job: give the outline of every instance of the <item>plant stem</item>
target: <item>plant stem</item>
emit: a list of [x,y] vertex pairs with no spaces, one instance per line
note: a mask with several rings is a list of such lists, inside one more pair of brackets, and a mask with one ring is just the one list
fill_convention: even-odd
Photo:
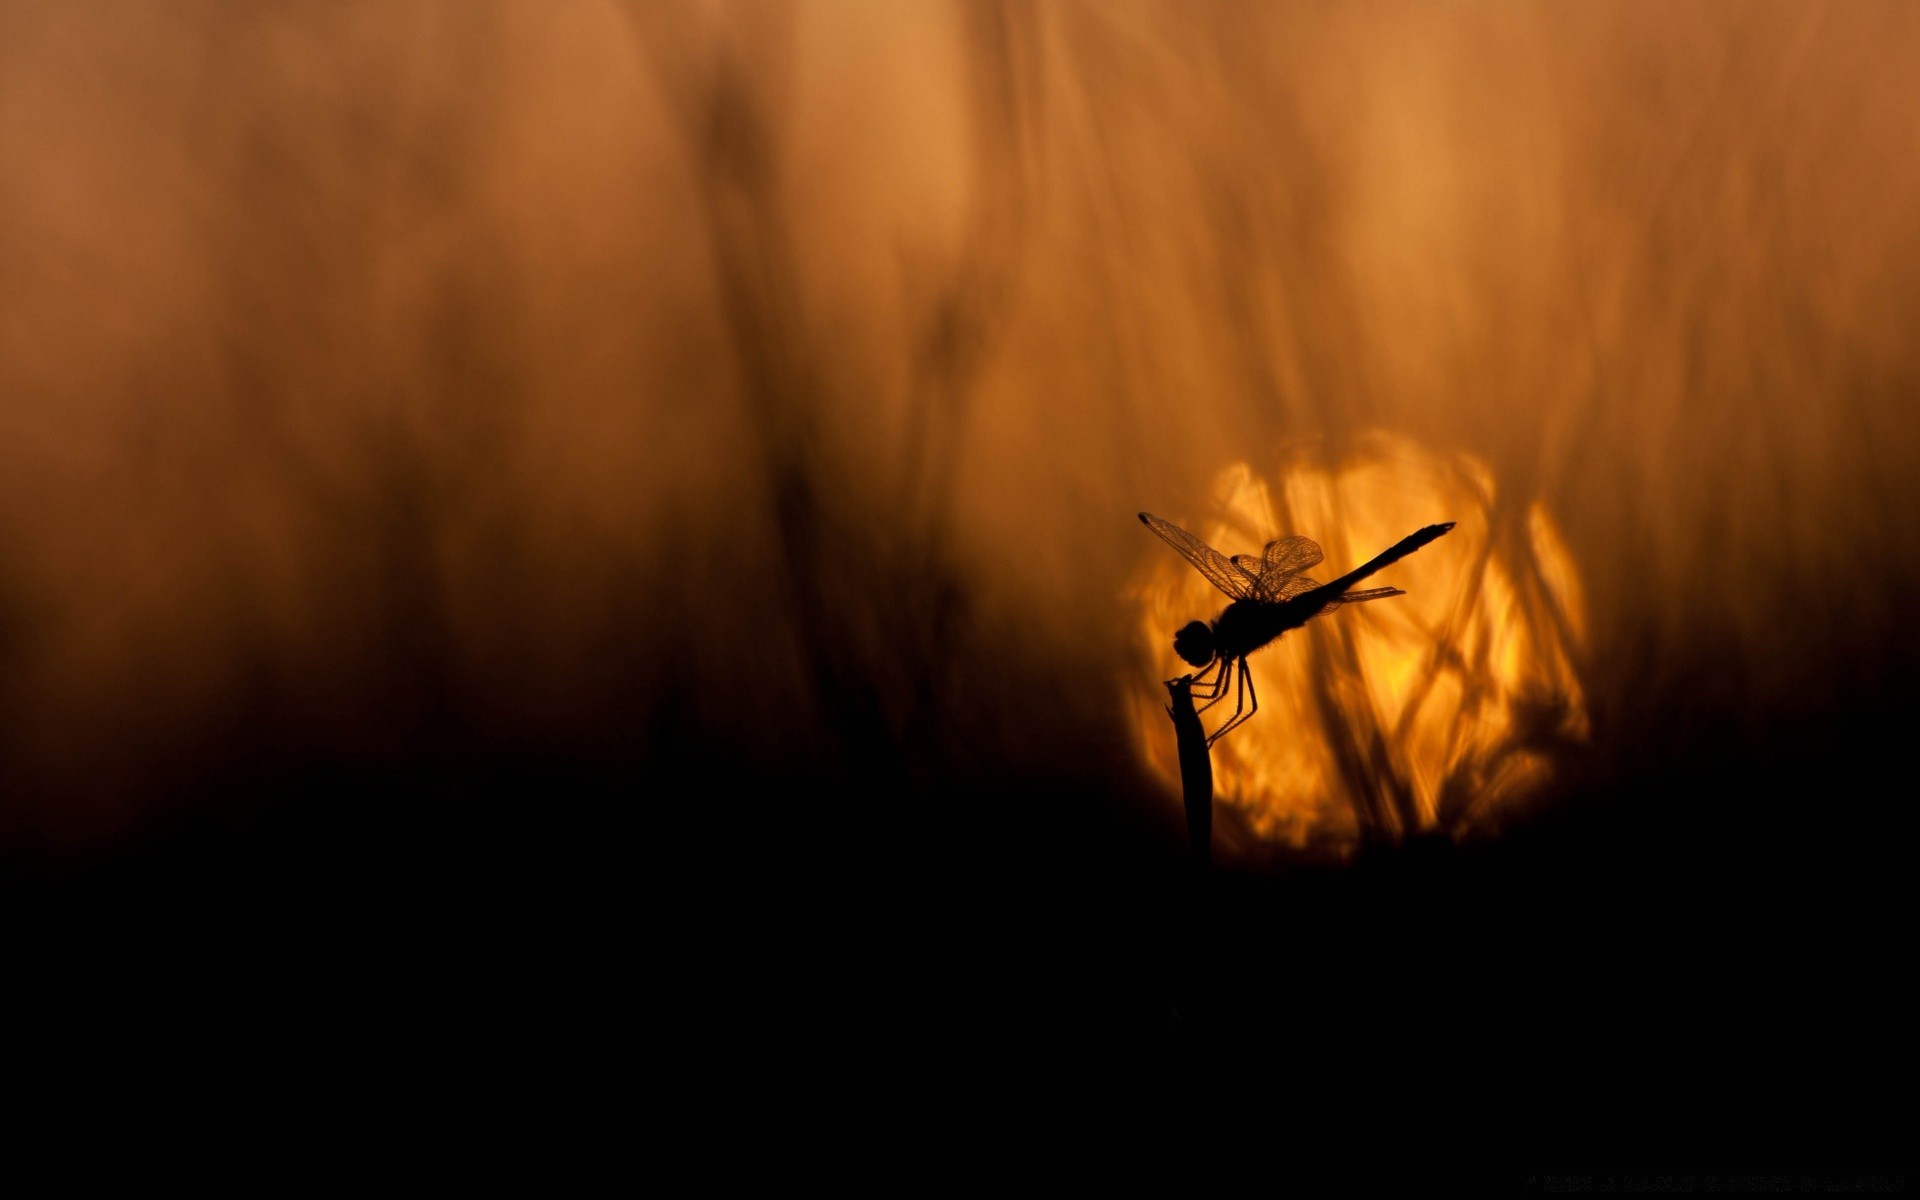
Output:
[[1191,693],[1193,676],[1189,674],[1166,682],[1171,701],[1168,711],[1175,727],[1189,837],[1190,862],[1196,875],[1204,874],[1209,867],[1213,784],[1210,754],[1205,731],[1194,705]]

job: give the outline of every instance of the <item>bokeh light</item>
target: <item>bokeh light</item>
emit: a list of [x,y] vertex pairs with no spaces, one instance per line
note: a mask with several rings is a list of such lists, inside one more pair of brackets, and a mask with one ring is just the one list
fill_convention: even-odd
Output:
[[[1306,447],[1271,481],[1239,463],[1220,472],[1210,510],[1190,528],[1222,553],[1256,552],[1269,537],[1302,532],[1321,541],[1328,557],[1314,577],[1330,580],[1425,524],[1456,520],[1453,532],[1366,582],[1402,587],[1408,595],[1342,607],[1253,654],[1250,663],[1260,703],[1258,715],[1214,745],[1216,792],[1263,840],[1342,852],[1366,840],[1438,831],[1455,837],[1494,829],[1540,790],[1590,730],[1580,676],[1586,622],[1578,574],[1548,511],[1538,501],[1503,497],[1489,468],[1469,456],[1429,451],[1404,438],[1374,433],[1338,457]],[[1156,544],[1135,590],[1141,650],[1163,675],[1185,670],[1170,649],[1170,633],[1188,620],[1215,615],[1228,601],[1180,558]],[[1135,731],[1142,754],[1177,795],[1178,764],[1156,686],[1135,699]],[[1230,701],[1208,715],[1211,729],[1230,711]]]

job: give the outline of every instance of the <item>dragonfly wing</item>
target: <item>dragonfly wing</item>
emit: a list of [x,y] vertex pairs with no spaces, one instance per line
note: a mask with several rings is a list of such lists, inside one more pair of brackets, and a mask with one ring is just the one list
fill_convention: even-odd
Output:
[[1236,600],[1250,597],[1255,581],[1253,575],[1190,533],[1149,513],[1142,512],[1138,515],[1144,524],[1179,552],[1215,586]]
[[1323,586],[1316,578],[1302,574],[1297,574],[1278,582],[1271,599],[1278,601],[1288,600]]
[[1407,594],[1403,589],[1392,587],[1380,587],[1378,588],[1354,590],[1342,594],[1338,599],[1343,603],[1353,603]]
[[1278,570],[1287,575],[1293,575],[1310,569],[1323,561],[1324,555],[1321,546],[1312,539],[1297,534],[1269,541],[1261,554],[1266,571]]
[[1259,556],[1247,554],[1239,554],[1229,557],[1233,566],[1252,579],[1248,594],[1257,598],[1263,596],[1263,582],[1261,578],[1264,565]]
[[1317,615],[1323,615],[1333,612],[1342,605],[1390,597],[1405,594],[1404,590],[1391,587],[1383,587],[1349,591],[1327,602]]
[[1261,568],[1256,574],[1261,584],[1255,594],[1264,599],[1277,600],[1299,593],[1285,591],[1291,579],[1321,562],[1324,556],[1321,547],[1311,539],[1297,534],[1268,541],[1261,554]]

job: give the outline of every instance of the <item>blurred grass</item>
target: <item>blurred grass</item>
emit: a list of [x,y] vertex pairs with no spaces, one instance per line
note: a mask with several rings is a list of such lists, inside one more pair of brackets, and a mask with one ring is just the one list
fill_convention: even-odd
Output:
[[1914,666],[1915,366],[1908,331],[1920,300],[1911,71],[1920,31],[1904,5],[983,5],[881,10],[837,3],[539,11],[522,5],[181,7],[128,17],[112,4],[17,4],[0,16],[0,151],[17,164],[0,202],[0,509],[8,524],[9,825],[104,830],[219,772],[238,745],[353,757],[454,757],[477,745],[649,761],[659,730],[697,730],[767,763],[876,761],[908,791],[957,770],[1079,772],[1132,783],[1119,691],[1134,684],[1121,591],[1146,554],[1125,514],[1187,508],[1225,462],[1273,465],[1300,438],[1338,448],[1378,428],[1486,461],[1515,507],[1540,499],[1566,534],[1593,612],[1593,719],[1607,759],[1651,765],[1720,736],[1748,737],[1894,689]]

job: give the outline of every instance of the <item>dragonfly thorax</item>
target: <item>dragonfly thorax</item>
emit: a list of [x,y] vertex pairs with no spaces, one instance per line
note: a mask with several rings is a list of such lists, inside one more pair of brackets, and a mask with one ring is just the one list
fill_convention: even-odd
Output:
[[1218,657],[1230,660],[1243,657],[1272,641],[1286,631],[1301,626],[1320,606],[1310,601],[1305,604],[1298,602],[1273,603],[1251,600],[1235,600],[1211,623],[1194,621],[1181,628],[1174,636],[1174,649],[1183,660],[1197,668],[1204,667]]
[[1243,657],[1268,644],[1287,631],[1301,626],[1323,606],[1310,598],[1278,603],[1242,599],[1230,603],[1213,624],[1211,641],[1214,653],[1229,659]]

